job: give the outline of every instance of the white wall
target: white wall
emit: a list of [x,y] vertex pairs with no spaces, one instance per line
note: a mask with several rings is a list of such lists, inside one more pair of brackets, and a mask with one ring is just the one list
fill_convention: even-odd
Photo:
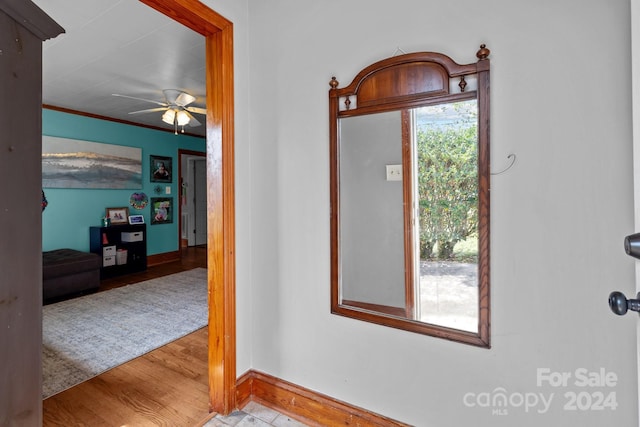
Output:
[[[454,1],[308,0],[207,1],[208,5],[235,22],[236,52],[237,259],[238,263],[238,374],[250,367],[416,426],[566,426],[637,425],[636,321],[633,316],[615,317],[607,307],[607,294],[616,288],[632,294],[634,262],[623,253],[622,238],[633,230],[629,0]],[[480,42],[492,49],[492,169],[502,170],[510,153],[517,154],[517,163],[508,173],[492,177],[492,349],[486,350],[331,315],[329,297],[329,168],[327,92],[332,74],[345,86],[363,66],[393,54],[398,46],[405,52],[428,50],[444,52],[460,63],[473,62]],[[492,415],[492,408],[466,406],[463,399],[468,393],[491,393],[502,387],[511,398],[531,392],[554,398],[547,413],[510,406],[507,415]],[[571,378],[566,387],[537,386],[537,368],[571,372],[581,368],[613,372],[619,377],[614,387],[579,388]],[[566,411],[567,392],[615,392],[618,405],[616,411]]]

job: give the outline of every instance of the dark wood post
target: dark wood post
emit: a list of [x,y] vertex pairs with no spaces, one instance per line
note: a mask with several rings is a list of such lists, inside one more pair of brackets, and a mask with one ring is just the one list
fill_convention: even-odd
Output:
[[63,32],[62,28],[29,0],[0,0],[0,185],[2,189],[0,200],[0,297],[0,425],[17,426],[34,426],[42,424],[42,382],[41,375],[42,319],[42,223],[41,219],[42,63],[42,42]]

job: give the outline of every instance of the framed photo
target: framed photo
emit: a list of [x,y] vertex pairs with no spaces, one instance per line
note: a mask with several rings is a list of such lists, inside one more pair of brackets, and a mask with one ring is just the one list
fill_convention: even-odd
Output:
[[164,198],[151,198],[151,224],[164,224],[173,223],[173,198],[171,197],[167,198],[163,197]]
[[119,207],[115,208],[106,208],[106,217],[110,219],[111,225],[128,224],[129,211],[127,207]]
[[131,224],[144,224],[144,219],[143,215],[130,215],[128,219],[130,225]]
[[157,182],[172,183],[172,157],[164,157],[160,156],[150,155],[150,182]]

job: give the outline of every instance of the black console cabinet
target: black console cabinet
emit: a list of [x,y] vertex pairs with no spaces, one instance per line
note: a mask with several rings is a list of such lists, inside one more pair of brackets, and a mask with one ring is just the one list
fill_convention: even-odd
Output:
[[99,255],[102,257],[101,278],[105,278],[135,272],[144,271],[147,267],[146,224],[137,224],[135,225],[115,225],[107,227],[90,227],[90,251]]

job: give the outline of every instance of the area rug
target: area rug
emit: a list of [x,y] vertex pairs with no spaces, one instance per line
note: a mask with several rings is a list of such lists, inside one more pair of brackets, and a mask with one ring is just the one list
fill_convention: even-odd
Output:
[[207,291],[207,270],[203,268],[195,269],[49,305],[43,306],[43,349],[42,358],[43,380],[43,399],[65,390],[119,365],[184,336],[206,325],[208,316]]

